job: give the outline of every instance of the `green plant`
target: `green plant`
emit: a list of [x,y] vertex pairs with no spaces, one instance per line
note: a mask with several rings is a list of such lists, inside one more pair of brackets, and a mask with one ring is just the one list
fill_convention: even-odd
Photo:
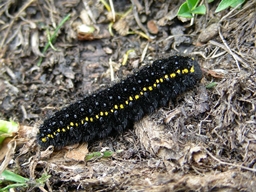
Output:
[[20,187],[26,187],[28,186],[27,183],[29,180],[28,178],[25,178],[10,171],[6,170],[0,175],[0,184],[2,184],[4,182],[8,181],[15,182],[15,184],[10,184],[5,187],[1,189],[0,188],[0,192],[8,191],[8,189]]
[[0,188],[0,192],[6,192],[10,190],[8,189],[15,188],[28,188],[29,186],[34,187],[39,186],[43,186],[46,181],[50,178],[50,175],[44,174],[38,179],[37,179],[34,181],[32,181],[27,178],[21,176],[8,170],[6,170],[1,173],[3,174],[0,174],[0,186],[4,185],[4,183],[15,182],[10,184],[9,184],[2,188]]
[[[43,50],[43,54],[45,54],[47,50],[50,46],[54,49],[55,49],[52,44],[56,39],[58,34],[57,34],[60,29],[64,24],[68,19],[69,21],[69,19],[71,15],[69,13],[60,23],[56,28],[53,34],[54,35],[50,35],[48,31],[47,33],[48,41]],[[43,59],[43,57],[40,57],[38,62],[37,65],[40,66]]]
[[232,7],[233,8],[239,5],[241,5],[246,1],[244,0],[222,0],[219,4],[216,10],[215,9],[215,13],[216,13],[228,8],[228,7]]
[[6,137],[12,137],[13,133],[17,132],[19,127],[18,124],[12,121],[8,121],[0,120],[0,145]]
[[216,82],[212,82],[207,85],[206,86],[207,89],[211,89],[217,86],[219,84]]
[[[200,1],[201,0],[186,0],[180,7],[177,14],[179,17],[188,18],[195,18],[193,17],[197,14],[201,14],[203,15],[206,13],[206,9],[205,5],[198,5]],[[244,0],[221,0],[215,12],[216,13],[228,8],[229,7],[238,7],[236,6],[241,5],[246,1]],[[210,3],[214,1],[215,0],[208,0],[208,3]]]
[[204,14],[206,13],[206,9],[205,5],[202,5],[198,6],[198,5],[200,1],[201,0],[185,0],[187,1],[183,3],[180,7],[178,11],[178,16],[181,17],[189,18],[193,18],[195,14]]
[[99,152],[95,152],[87,154],[85,158],[85,161],[91,161],[97,159],[103,158],[107,158],[111,157],[115,154],[117,154],[123,151],[121,150],[116,151],[118,152],[114,152],[112,151],[107,150],[105,151]]

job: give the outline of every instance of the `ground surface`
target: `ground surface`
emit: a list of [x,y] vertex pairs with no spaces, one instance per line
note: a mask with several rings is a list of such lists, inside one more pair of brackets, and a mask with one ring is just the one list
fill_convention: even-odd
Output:
[[[115,19],[112,37],[108,28],[114,17],[100,2],[90,1],[63,1],[26,0],[2,2],[0,9],[0,70],[0,93],[1,109],[0,118],[6,120],[11,119],[20,123],[21,128],[17,137],[9,142],[9,148],[1,149],[1,154],[6,154],[1,169],[6,168],[33,180],[41,177],[44,172],[51,176],[44,186],[31,186],[29,190],[62,191],[216,191],[252,191],[256,189],[256,135],[255,131],[256,123],[255,111],[256,103],[256,74],[256,1],[247,1],[240,10],[225,10],[215,15],[216,4],[209,4],[207,15],[196,17],[192,26],[189,21],[182,23],[175,15],[181,1],[147,1],[135,2],[131,11],[132,2],[123,0],[114,4],[116,13],[127,12],[121,19],[117,14]],[[113,82],[130,74],[144,64],[150,63],[155,59],[176,54],[188,55],[197,58],[205,74],[200,86],[178,98],[176,102],[137,123],[134,128],[122,134],[89,144],[66,148],[53,152],[52,148],[45,150],[40,149],[35,140],[38,127],[46,117],[65,106],[98,89],[102,89]],[[61,28],[55,41],[45,53],[41,65],[37,65],[45,45],[57,26],[70,13],[70,18]],[[99,157],[86,161],[83,160],[88,153],[106,151],[114,152],[110,158]],[[81,30],[81,24],[90,24],[97,29],[92,36],[86,37]],[[125,65],[121,65],[128,50],[136,50],[130,54]],[[140,34],[145,34],[149,39]]]

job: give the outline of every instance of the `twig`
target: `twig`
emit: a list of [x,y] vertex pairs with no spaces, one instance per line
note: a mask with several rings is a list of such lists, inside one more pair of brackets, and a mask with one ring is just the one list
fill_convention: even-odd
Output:
[[89,7],[87,2],[83,0],[83,3],[85,7],[85,9],[90,18],[94,25],[96,22],[93,15],[91,10],[90,7]]
[[229,165],[230,166],[239,168],[254,172],[256,172],[256,169],[254,169],[240,165],[238,165],[230,163],[224,162],[220,160],[213,155],[205,148],[204,148],[208,155],[210,156],[215,160],[221,164],[225,165]]
[[241,6],[241,3],[239,4],[235,7],[232,9],[230,10],[232,11],[228,12],[225,16],[223,16],[219,22],[220,23],[229,16],[236,10],[237,10],[237,8]]
[[3,46],[7,37],[10,33],[10,31],[14,23],[15,20],[16,22],[16,20],[27,7],[30,6],[31,3],[35,1],[36,0],[32,0],[28,1],[25,5],[23,5],[19,11],[14,17],[11,22],[10,25],[9,25],[4,37],[1,42],[0,47],[4,47]]
[[240,72],[240,67],[238,61],[239,58],[238,57],[235,53],[234,54],[227,44],[223,37],[221,33],[220,28],[219,29],[219,35],[222,41],[225,46],[228,53],[232,55],[232,56],[235,60],[237,66]]
[[[213,45],[217,46],[221,48],[230,54],[234,57],[239,61],[244,64],[244,65],[248,67],[248,64],[245,62],[237,55],[231,51],[231,54],[229,51],[226,46],[223,45],[215,41],[211,40],[208,42]],[[221,53],[217,55],[221,55],[224,53]],[[216,58],[216,55],[215,56]],[[240,71],[240,68],[239,69]]]
[[133,14],[136,22],[142,31],[143,31],[147,34],[148,34],[147,30],[142,24],[139,18],[138,11],[137,12],[137,7],[135,5],[134,1],[132,0],[133,8]]
[[149,44],[148,42],[143,50],[140,60],[140,62],[144,61],[144,59],[148,50]]
[[114,81],[115,79],[114,75],[113,64],[112,57],[110,57],[109,61],[110,71],[111,81]]
[[111,0],[109,0],[110,5],[112,14],[113,22],[115,22],[115,14],[116,16],[114,6],[113,4],[113,1]]

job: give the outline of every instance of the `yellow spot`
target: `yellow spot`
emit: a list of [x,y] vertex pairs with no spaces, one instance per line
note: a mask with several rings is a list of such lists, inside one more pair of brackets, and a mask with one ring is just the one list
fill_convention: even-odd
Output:
[[118,105],[114,105],[114,109],[118,109]]
[[93,118],[91,116],[90,121],[93,122]]
[[83,125],[84,124],[84,120],[81,120],[81,124]]
[[169,78],[168,75],[165,75],[164,78],[167,79]]
[[139,95],[135,95],[135,98],[136,100],[139,99]]
[[108,112],[105,112],[105,116],[108,116]]
[[53,132],[53,135],[56,135],[56,132]]
[[45,137],[41,139],[42,142],[46,142],[47,140]]
[[130,95],[129,100],[132,101],[133,101],[133,99]]
[[48,134],[47,137],[50,138],[50,134]]
[[155,83],[154,82],[153,87],[157,87],[157,84]]
[[156,83],[160,83],[161,82],[157,79],[156,78]]
[[87,117],[86,116],[85,121],[89,121],[89,118]]
[[105,114],[102,112],[100,112],[100,116],[103,116]]
[[125,104],[128,105],[129,103],[128,99],[126,102],[125,100]]
[[160,78],[160,82],[162,83],[164,81],[163,78]]
[[99,115],[94,116],[97,118],[95,119],[99,119]]
[[190,73],[194,73],[195,71],[194,66],[192,66],[190,70]]
[[75,123],[76,126],[78,126],[78,123]]
[[145,93],[141,92],[140,91],[140,95],[143,95]]
[[114,110],[113,109],[110,110],[113,114]]
[[183,75],[184,74],[188,73],[188,68],[187,70],[186,68],[182,70]]
[[124,107],[124,105],[122,104],[120,104],[120,109],[123,109]]
[[66,132],[67,131],[63,128],[62,127],[62,132]]
[[68,131],[70,128],[68,125],[67,127]]
[[154,89],[152,88],[154,87],[150,86],[147,88],[151,91]]
[[172,78],[175,78],[177,76],[175,75],[177,74],[174,73],[170,74],[171,79]]
[[74,123],[72,122],[70,122],[70,126],[74,126]]
[[175,72],[178,74],[182,73],[181,72],[179,69]]
[[145,87],[144,86],[143,91],[147,91],[147,88]]
[[57,131],[58,132],[62,131],[58,128]]

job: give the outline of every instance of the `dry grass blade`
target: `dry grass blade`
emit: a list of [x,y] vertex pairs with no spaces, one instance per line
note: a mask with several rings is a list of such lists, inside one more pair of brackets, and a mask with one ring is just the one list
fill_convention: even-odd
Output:
[[230,163],[226,162],[224,162],[220,160],[213,155],[206,149],[205,150],[209,156],[210,156],[215,160],[221,164],[230,166],[238,168],[243,169],[254,172],[256,172],[256,169],[251,168],[240,165]]
[[[48,37],[48,41],[44,48],[42,53],[45,54],[45,53],[50,46],[53,46],[52,43],[56,38],[57,36],[57,34],[59,30],[64,24],[68,19],[69,21],[70,15],[69,13],[60,23],[55,30],[53,34],[54,35],[52,35]],[[37,65],[40,66],[43,59],[43,57],[40,57],[38,62]]]

